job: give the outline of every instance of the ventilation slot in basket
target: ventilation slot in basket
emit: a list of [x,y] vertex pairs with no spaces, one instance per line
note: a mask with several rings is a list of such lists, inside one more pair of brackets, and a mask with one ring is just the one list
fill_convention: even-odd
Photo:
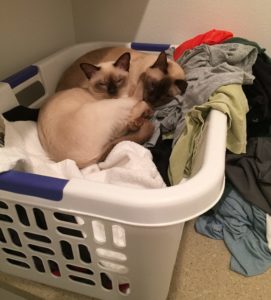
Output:
[[98,255],[99,256],[106,259],[121,261],[126,261],[127,259],[126,255],[122,253],[114,251],[101,248],[97,248],[96,251]]
[[8,222],[9,223],[13,223],[13,221],[11,217],[7,215],[4,214],[0,214],[0,221]]
[[0,202],[0,208],[3,209],[8,209],[8,206],[5,202],[1,201]]
[[105,228],[102,222],[98,221],[92,221],[92,226],[94,238],[97,243],[101,243],[102,244],[106,242]]
[[74,259],[73,251],[71,246],[69,242],[63,240],[61,241],[60,242],[61,248],[63,256],[67,259],[70,260]]
[[13,243],[17,246],[22,247],[22,244],[19,236],[17,232],[13,229],[9,228],[8,231],[11,239]]
[[47,243],[51,243],[50,237],[49,239],[47,236],[45,236],[41,235],[28,232],[24,232],[25,236],[30,239],[41,242]]
[[80,257],[83,262],[87,263],[91,263],[91,256],[89,251],[87,247],[87,246],[80,244],[78,245]]
[[37,226],[41,229],[46,230],[48,229],[44,214],[40,209],[34,208],[33,210],[36,221]]
[[75,224],[78,224],[75,216],[67,214],[56,212],[54,214],[55,218],[61,221]]
[[0,229],[0,242],[5,243],[6,243],[6,241],[5,237],[1,228]]
[[3,248],[2,250],[6,253],[11,255],[20,257],[25,258],[26,258],[26,255],[23,253],[22,252],[7,248]]
[[129,281],[127,280],[129,279],[123,278],[120,281],[119,279],[118,288],[120,293],[124,295],[126,295],[130,294],[131,290]]
[[21,223],[26,226],[30,226],[30,224],[28,216],[26,211],[24,207],[20,205],[16,204],[15,207],[18,217]]
[[95,282],[89,279],[84,278],[72,275],[68,275],[70,276],[68,277],[74,281],[79,282],[84,284],[93,285],[91,286],[95,285]]
[[[126,240],[125,231],[123,227],[118,225],[113,225],[112,228],[112,236],[114,245],[120,248],[122,248],[126,247]],[[105,228],[104,224],[100,221],[94,220],[96,221],[92,221],[92,226],[94,238],[97,243],[104,244],[106,241],[106,237]]]
[[100,273],[101,283],[102,287],[103,287],[108,290],[112,290],[113,286],[112,285],[112,281],[109,276],[105,273]]
[[7,261],[11,264],[21,267],[25,268],[30,269],[30,267],[27,263],[13,259],[7,258]]
[[115,272],[115,273],[124,274],[128,272],[128,268],[125,266],[115,263],[109,261],[101,260],[100,260],[98,264],[100,267],[108,271]]
[[75,237],[84,238],[84,234],[79,230],[73,229],[74,228],[61,227],[57,227],[57,229],[60,233],[71,236]]
[[51,272],[54,276],[59,277],[61,276],[60,270],[58,265],[55,261],[51,260],[48,260],[48,264]]
[[112,228],[113,240],[113,244],[114,242],[115,246],[122,248],[126,247],[126,239],[125,232],[124,228],[118,225],[113,225]]
[[72,265],[68,264],[67,267],[68,269],[73,271],[78,272],[85,274],[92,275],[94,274],[92,270],[85,268],[74,265]]
[[44,265],[42,259],[36,256],[32,256],[33,261],[36,269],[37,269],[38,272],[45,273],[45,270]]
[[35,245],[31,244],[28,244],[28,247],[34,251],[46,254],[54,255],[54,251],[48,248]]

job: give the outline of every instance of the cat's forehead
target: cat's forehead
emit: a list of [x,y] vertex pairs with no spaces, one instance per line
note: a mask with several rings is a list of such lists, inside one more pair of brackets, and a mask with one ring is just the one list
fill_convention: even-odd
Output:
[[168,72],[172,78],[177,79],[185,79],[185,75],[184,71],[180,65],[174,61],[170,60],[168,62]]
[[150,79],[152,79],[158,81],[162,80],[165,76],[163,72],[157,68],[148,68],[146,71],[146,77]]
[[100,64],[97,64],[97,66],[101,68],[102,70],[102,68],[105,69],[110,69],[112,67],[113,69],[114,65],[113,67],[114,61],[106,61],[108,62],[104,62]]
[[92,79],[95,80],[102,80],[110,78],[116,78],[122,76],[127,76],[127,72],[120,68],[118,68],[113,65],[115,63],[113,62],[108,62],[98,65],[100,68],[100,70],[94,74]]
[[151,67],[147,68],[146,73],[146,74],[148,78],[152,78],[155,80],[160,81],[164,78],[166,77],[170,77],[173,80],[181,79],[185,79],[185,75],[184,71],[181,66],[177,63],[173,61],[168,59],[168,61],[167,74],[163,73],[159,68]]

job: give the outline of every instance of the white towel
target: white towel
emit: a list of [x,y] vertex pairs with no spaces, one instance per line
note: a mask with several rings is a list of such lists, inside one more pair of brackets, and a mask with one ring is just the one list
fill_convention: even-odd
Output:
[[97,168],[101,171],[93,173],[86,168],[82,172],[95,181],[111,183],[134,187],[155,188],[164,187],[166,186],[161,177],[155,165],[152,160],[152,155],[150,151],[142,146],[133,142],[127,141],[123,141],[115,146],[109,154],[104,162],[89,167],[90,169]]
[[136,143],[128,141],[124,141],[116,145],[109,154],[104,162],[92,165],[80,170],[77,166],[74,161],[68,159],[57,163],[50,160],[40,144],[37,132],[36,123],[31,121],[27,121],[9,122],[5,120],[5,147],[0,149],[0,172],[2,172],[13,169],[38,174],[67,179],[76,178],[83,178],[88,180],[138,188],[156,188],[167,187],[152,160],[151,151]]

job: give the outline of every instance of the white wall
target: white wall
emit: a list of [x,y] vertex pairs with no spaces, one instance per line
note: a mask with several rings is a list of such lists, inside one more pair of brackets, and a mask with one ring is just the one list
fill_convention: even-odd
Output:
[[271,6],[271,2],[268,0],[257,1],[253,0],[91,0],[72,0],[75,28],[76,39],[78,42],[96,40],[138,41],[180,43],[196,35],[207,31],[214,28],[231,31],[236,36],[244,37],[257,42],[263,47],[267,48],[271,54],[271,20],[270,16]]
[[244,37],[257,42],[271,54],[271,20],[270,16],[271,4],[269,0],[256,1],[252,0],[0,0],[0,80],[26,66],[52,53],[61,48],[71,45],[76,42],[92,41],[96,40],[161,42],[178,44],[196,35],[214,28],[232,31],[234,35]]
[[10,75],[28,65],[54,52],[59,49],[72,44],[75,42],[73,19],[72,11],[71,0],[0,0],[0,35],[1,39],[0,46],[0,80]]

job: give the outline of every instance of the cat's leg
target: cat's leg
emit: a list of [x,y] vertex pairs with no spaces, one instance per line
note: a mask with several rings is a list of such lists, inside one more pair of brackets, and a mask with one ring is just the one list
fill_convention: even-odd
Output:
[[133,107],[127,126],[129,130],[134,131],[138,130],[143,124],[145,120],[145,118],[152,116],[153,112],[150,106],[144,101],[140,101]]
[[109,144],[104,148],[104,152],[102,156],[99,160],[99,161],[103,161],[115,145],[123,141],[132,141],[137,143],[142,144],[149,140],[149,139],[152,135],[154,131],[154,125],[149,120],[145,119],[144,120],[144,121],[140,128],[136,131],[130,132],[125,135],[122,136],[117,138]]
[[145,143],[152,135],[154,131],[154,126],[151,121],[147,119],[143,119],[143,123],[139,129],[137,131],[129,132],[125,135],[118,138],[114,141],[115,144],[125,140],[127,140],[135,142],[141,144]]

